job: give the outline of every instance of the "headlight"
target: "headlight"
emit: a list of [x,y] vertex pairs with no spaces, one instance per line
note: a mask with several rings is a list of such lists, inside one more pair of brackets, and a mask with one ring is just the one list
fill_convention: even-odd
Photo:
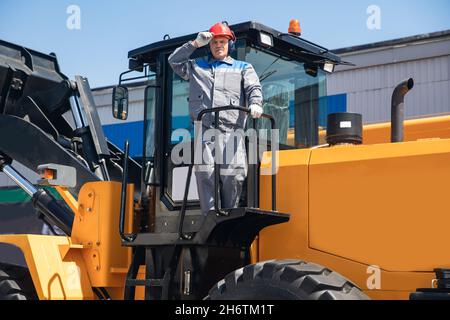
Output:
[[269,47],[273,47],[273,40],[272,35],[262,32],[260,32],[260,43],[264,46]]
[[335,66],[333,63],[327,62],[324,65],[323,70],[329,73],[333,73]]

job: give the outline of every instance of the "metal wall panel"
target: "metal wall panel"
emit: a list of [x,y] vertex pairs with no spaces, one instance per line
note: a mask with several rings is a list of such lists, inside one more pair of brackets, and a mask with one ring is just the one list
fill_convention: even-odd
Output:
[[[449,55],[396,63],[392,63],[336,72],[329,76],[327,86],[327,95],[347,94],[347,111],[352,112],[362,113],[364,123],[370,123],[390,120],[390,104],[392,92],[397,84],[404,79],[411,77],[415,79],[415,87],[406,97],[405,116],[411,118],[426,115],[450,113],[450,47]],[[352,60],[348,55],[345,59]]]

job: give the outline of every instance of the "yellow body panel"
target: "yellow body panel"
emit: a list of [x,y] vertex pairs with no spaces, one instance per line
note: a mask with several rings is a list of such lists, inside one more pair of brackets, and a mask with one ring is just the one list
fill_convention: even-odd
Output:
[[[123,286],[124,282],[124,273],[111,272],[116,270],[127,269],[131,260],[131,249],[122,247],[119,232],[120,183],[116,182],[97,182],[93,183],[88,183],[83,186],[78,196],[79,209],[75,216],[72,232],[72,240],[87,247],[83,252],[83,256],[88,270],[92,285],[96,287],[114,287]],[[132,202],[128,201],[127,213],[132,212]],[[133,194],[133,186],[130,184],[126,194]],[[132,214],[127,214],[129,227],[131,224]],[[131,230],[128,226],[127,230]]]
[[[351,146],[317,149],[280,151],[277,181],[277,210],[291,214],[290,222],[264,229],[259,236],[259,260],[280,259],[300,259],[320,264],[340,273],[357,284],[372,298],[383,299],[405,299],[418,288],[429,288],[434,277],[433,267],[450,267],[450,254],[442,250],[443,244],[450,243],[450,235],[446,230],[450,222],[450,216],[446,199],[450,177],[450,139],[390,144]],[[262,208],[270,209],[270,176],[262,176],[260,196]],[[371,265],[380,267],[380,288],[371,287]]]
[[369,265],[374,264],[387,271],[432,271],[437,267],[450,267],[450,251],[442,250],[442,245],[450,242],[450,235],[447,230],[450,225],[450,210],[448,206],[448,183],[450,179],[450,139],[440,141],[425,141],[350,147],[341,147],[313,150],[310,163],[309,227],[310,231],[309,242],[311,247]]
[[[72,239],[86,247],[82,253],[92,287],[105,287],[113,299],[123,299],[123,294],[126,274],[130,265],[132,252],[130,247],[122,247],[119,232],[119,216],[121,184],[117,182],[92,182],[84,184],[80,191],[78,199],[78,211],[75,216],[72,232]],[[133,199],[134,187],[131,183],[127,188],[125,227],[125,233],[130,233],[133,227]],[[144,291],[142,287],[137,287],[136,292],[136,299],[142,299]],[[138,279],[144,279],[144,272],[143,267],[139,273]]]
[[[438,117],[434,117],[408,120],[404,122],[404,141],[415,141],[420,139],[445,138],[450,138],[450,116],[442,116]],[[391,125],[388,121],[388,123],[373,124],[364,126],[363,134],[364,144],[387,143],[391,141],[390,134],[391,136]]]
[[88,273],[85,266],[79,245],[72,244],[69,237],[55,236],[31,235],[0,235],[0,242],[5,243],[12,244],[20,248],[24,254],[25,259],[31,275],[39,299],[44,300],[57,300],[68,299],[73,300],[94,298],[89,279]]

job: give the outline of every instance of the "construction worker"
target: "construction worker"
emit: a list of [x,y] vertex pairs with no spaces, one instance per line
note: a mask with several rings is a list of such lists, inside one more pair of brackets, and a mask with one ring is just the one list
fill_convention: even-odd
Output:
[[[209,108],[228,106],[248,107],[252,118],[260,118],[263,112],[262,106],[263,102],[261,86],[258,76],[251,64],[233,59],[229,54],[230,48],[234,46],[235,36],[228,26],[220,22],[209,28],[209,32],[200,32],[194,41],[187,42],[172,53],[168,60],[175,73],[185,80],[190,80],[189,101],[189,110],[192,121],[196,121],[200,111]],[[194,166],[201,209],[205,216],[214,206],[214,156],[217,160],[216,152],[220,152],[223,160],[220,166],[221,208],[234,208],[238,206],[247,170],[244,137],[235,132],[242,132],[248,114],[234,110],[220,111],[218,126],[220,133],[218,141],[208,141],[202,137],[202,149],[203,163]],[[206,59],[189,59],[195,50],[208,44],[211,52],[211,57]],[[214,127],[214,114],[208,113],[203,117],[202,126],[203,131]],[[225,147],[231,143],[233,147],[231,158],[229,147]]]

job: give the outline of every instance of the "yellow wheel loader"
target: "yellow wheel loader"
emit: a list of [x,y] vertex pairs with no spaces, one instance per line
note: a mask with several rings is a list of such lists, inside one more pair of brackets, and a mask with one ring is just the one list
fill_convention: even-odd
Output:
[[[249,164],[245,188],[238,208],[222,208],[220,198],[223,192],[217,176],[219,165],[215,164],[215,206],[206,217],[200,213],[192,157],[195,147],[195,128],[188,114],[189,83],[172,72],[167,57],[180,45],[195,38],[194,34],[162,41],[129,51],[129,69],[120,75],[119,84],[113,89],[112,116],[124,120],[129,116],[129,89],[137,84],[145,87],[144,102],[143,158],[137,161],[129,156],[129,141],[121,149],[106,139],[87,79],[80,76],[71,81],[61,73],[55,55],[47,55],[2,41],[0,47],[0,169],[29,196],[32,210],[49,231],[45,234],[27,232],[27,223],[0,234],[0,242],[23,255],[23,265],[13,264],[5,254],[0,259],[0,299],[145,299],[214,300],[231,299],[344,300],[389,299],[448,299],[450,291],[450,257],[446,245],[450,240],[447,230],[450,220],[447,198],[450,175],[450,116],[404,121],[404,97],[414,86],[413,78],[400,83],[392,95],[392,107],[392,122],[363,126],[362,115],[327,111],[326,78],[336,65],[347,63],[328,50],[293,33],[283,33],[256,22],[247,22],[231,26],[237,38],[232,57],[252,63],[260,78],[264,96],[264,114],[262,119],[248,121],[247,127],[257,134],[247,137],[248,153],[252,147],[259,161]],[[230,101],[230,105],[202,111],[198,120],[205,116],[217,117],[222,112],[249,112]],[[41,175],[38,184],[31,184],[17,169],[16,162]],[[193,59],[206,59],[209,53],[205,48],[194,52]],[[2,208],[0,222],[15,219]],[[176,155],[188,157],[190,161],[174,161]],[[128,76],[133,72],[140,72],[139,76]]]

